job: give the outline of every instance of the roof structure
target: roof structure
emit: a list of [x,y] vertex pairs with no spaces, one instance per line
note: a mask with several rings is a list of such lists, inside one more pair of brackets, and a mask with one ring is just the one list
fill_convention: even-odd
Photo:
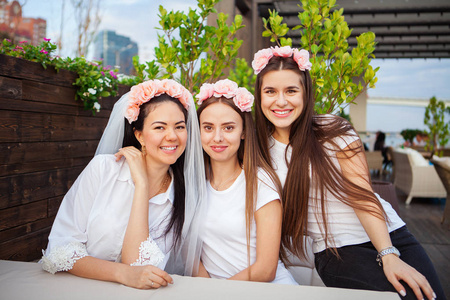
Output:
[[[344,8],[344,17],[349,26],[353,31],[348,40],[350,47],[356,46],[356,36],[367,31],[375,32],[377,45],[374,54],[376,58],[450,58],[450,0],[337,0],[337,8]],[[258,16],[267,18],[269,14],[268,9],[275,10],[279,13],[290,28],[300,24],[297,14],[303,10],[298,6],[301,2],[297,0],[271,1],[257,0]],[[293,40],[293,46],[298,46],[301,37],[299,31],[290,31],[290,36]]]

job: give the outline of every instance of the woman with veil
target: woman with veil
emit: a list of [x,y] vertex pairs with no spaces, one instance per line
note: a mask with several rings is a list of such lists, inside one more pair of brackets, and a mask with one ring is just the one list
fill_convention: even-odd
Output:
[[77,179],[62,201],[50,234],[48,246],[41,261],[44,270],[50,272],[67,271],[77,276],[121,283],[128,286],[145,289],[162,287],[174,282],[169,274],[196,275],[201,247],[197,238],[199,227],[194,214],[201,214],[203,210],[202,202],[205,186],[202,151],[194,102],[188,90],[172,79],[146,81],[133,87],[115,105],[94,157]]

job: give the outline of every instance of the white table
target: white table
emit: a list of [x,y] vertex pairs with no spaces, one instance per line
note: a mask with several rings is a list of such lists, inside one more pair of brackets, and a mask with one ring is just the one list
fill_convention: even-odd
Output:
[[49,300],[53,299],[62,300],[115,299],[126,300],[131,299],[135,300],[144,299],[193,299],[197,300],[248,299],[262,300],[269,299],[338,299],[362,299],[366,300],[395,299],[401,299],[396,293],[318,287],[285,285],[274,284],[186,277],[173,275],[174,284],[157,290],[140,290],[124,286],[120,284],[81,278],[65,272],[61,272],[53,275],[42,270],[40,264],[28,262],[19,262],[0,260],[0,300],[17,300],[24,299],[28,300],[41,299]]

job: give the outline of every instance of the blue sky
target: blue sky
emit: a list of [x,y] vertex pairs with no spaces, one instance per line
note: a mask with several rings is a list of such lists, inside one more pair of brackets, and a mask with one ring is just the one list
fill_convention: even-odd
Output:
[[[427,99],[433,96],[443,100],[450,100],[450,59],[413,59],[415,60],[405,59],[396,60],[392,59],[380,60],[376,59],[371,62],[374,67],[381,66],[380,70],[377,74],[378,80],[376,88],[369,90],[369,97],[387,97]],[[190,7],[196,7],[196,0],[102,0],[102,20],[100,30],[106,29],[115,31],[119,34],[128,36],[139,45],[139,53],[141,60],[148,60],[152,58],[154,48],[157,44],[157,40],[158,12],[159,5],[163,5],[167,10],[186,10]],[[66,9],[71,7],[70,1],[65,0],[28,0],[23,8],[23,16],[30,17],[41,17],[47,20],[47,36],[54,41],[59,37],[61,9],[62,1],[66,2]],[[67,10],[65,14],[63,49],[63,56],[72,56],[75,42],[74,16]]]

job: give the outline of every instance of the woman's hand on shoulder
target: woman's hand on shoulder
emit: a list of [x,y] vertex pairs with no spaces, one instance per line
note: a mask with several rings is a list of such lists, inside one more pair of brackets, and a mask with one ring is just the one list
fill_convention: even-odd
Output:
[[122,279],[119,281],[124,285],[140,289],[156,289],[162,286],[166,286],[173,283],[172,277],[166,272],[156,267],[151,265],[145,266],[128,266],[127,271],[122,274]]
[[133,181],[135,185],[142,184],[148,184],[147,176],[145,156],[142,152],[133,146],[128,146],[130,147],[125,147],[120,149],[115,155],[117,162],[123,157],[127,160],[130,170]]
[[390,254],[383,257],[383,269],[386,276],[389,282],[393,285],[397,292],[403,296],[406,295],[406,291],[402,284],[398,280],[402,280],[409,285],[416,295],[417,299],[424,299],[424,294],[427,299],[435,299],[433,290],[430,285],[426,278],[414,268],[407,264],[394,254]]

